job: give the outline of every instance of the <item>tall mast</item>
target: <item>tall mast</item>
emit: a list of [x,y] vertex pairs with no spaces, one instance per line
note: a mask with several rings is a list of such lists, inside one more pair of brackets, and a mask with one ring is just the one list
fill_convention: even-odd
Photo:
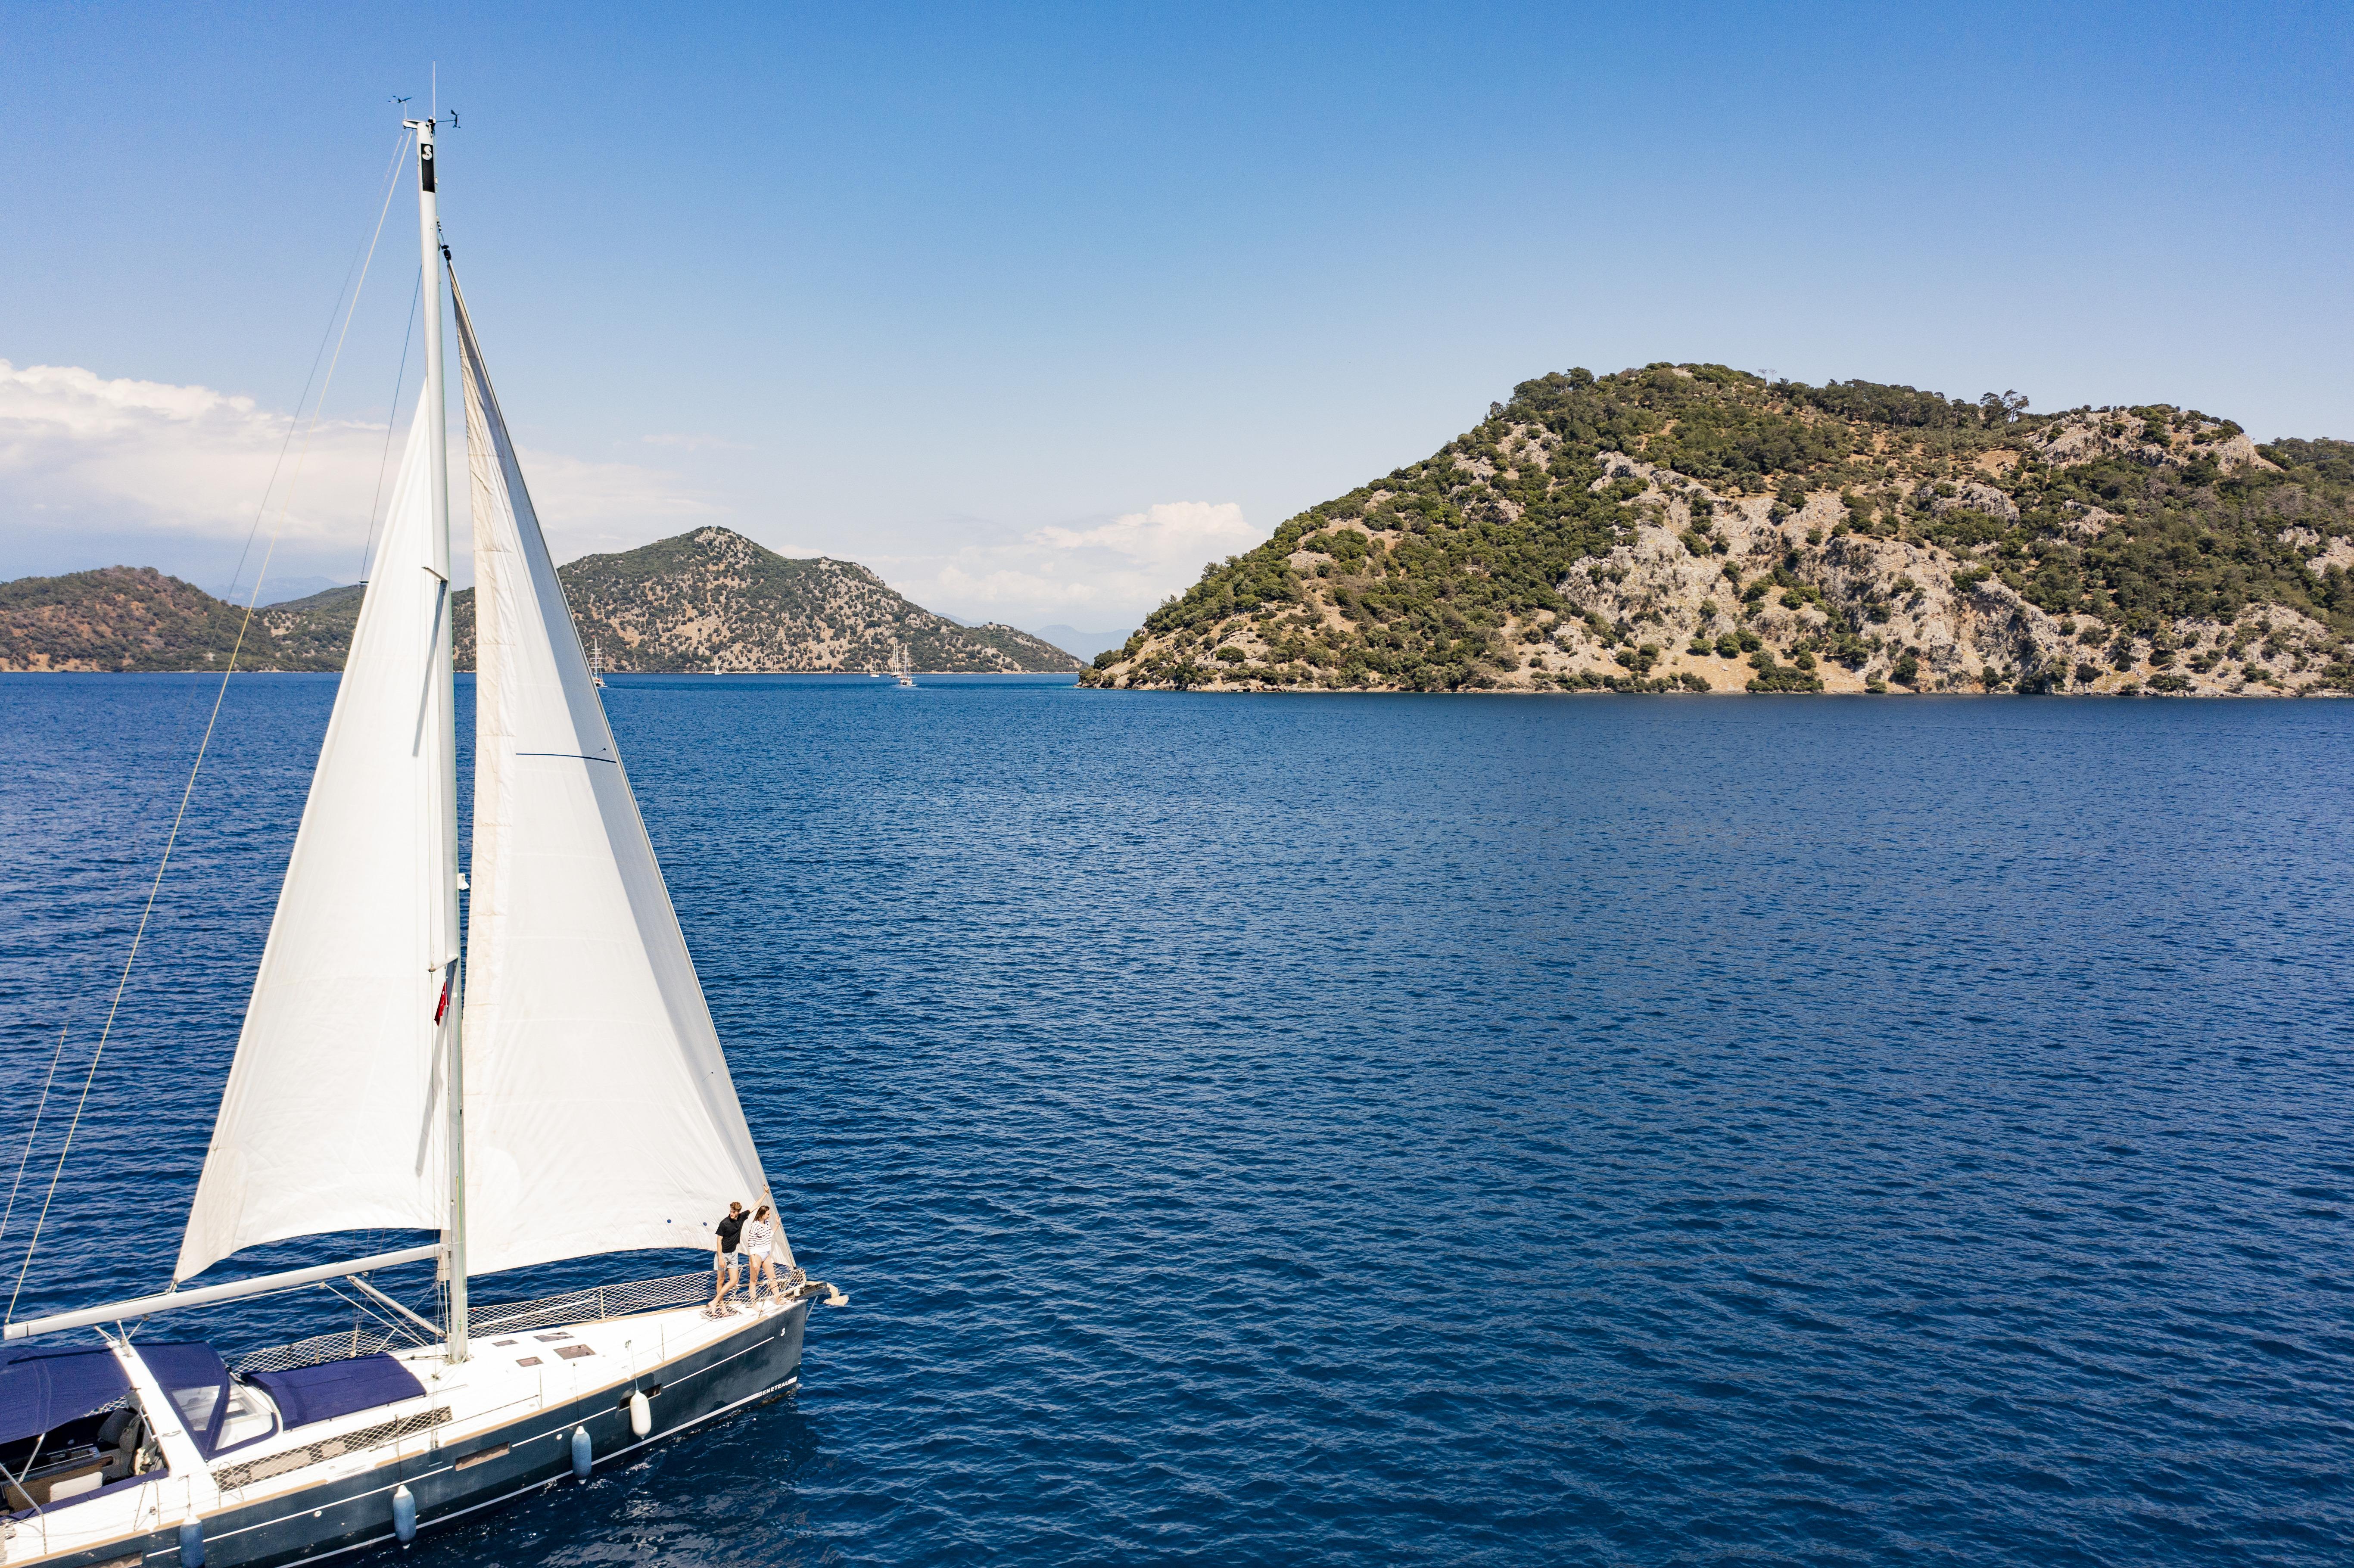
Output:
[[434,135],[436,118],[406,122],[418,134],[426,407],[430,470],[429,485],[436,569],[443,583],[444,612],[437,620],[436,678],[453,697],[441,710],[447,730],[440,753],[447,774],[442,791],[443,863],[452,868],[451,884],[444,893],[451,947],[444,1030],[449,1200],[444,1235],[449,1306],[448,1359],[454,1363],[468,1359],[468,1340],[462,1050],[462,971],[458,948],[453,654],[450,594],[451,550],[442,331],[441,251],[439,228]]

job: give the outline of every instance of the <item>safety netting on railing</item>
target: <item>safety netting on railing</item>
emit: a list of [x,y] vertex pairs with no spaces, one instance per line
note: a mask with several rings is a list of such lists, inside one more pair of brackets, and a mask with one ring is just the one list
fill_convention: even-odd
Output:
[[713,1288],[713,1276],[698,1272],[607,1286],[525,1301],[490,1305],[473,1308],[470,1313],[470,1327],[475,1334],[515,1331],[562,1323],[599,1320],[635,1313],[700,1303],[709,1298]]
[[235,1363],[234,1371],[240,1378],[258,1372],[282,1372],[374,1354],[387,1348],[420,1342],[418,1335],[405,1331],[362,1326],[249,1352]]
[[[469,1313],[471,1333],[476,1336],[514,1332],[560,1324],[596,1321],[652,1310],[697,1304],[708,1299],[713,1288],[713,1275],[699,1271],[621,1284],[603,1286],[528,1300],[476,1306]],[[406,1329],[357,1324],[353,1328],[249,1353],[235,1364],[238,1375],[289,1370],[374,1354],[384,1350],[426,1342],[419,1333]]]

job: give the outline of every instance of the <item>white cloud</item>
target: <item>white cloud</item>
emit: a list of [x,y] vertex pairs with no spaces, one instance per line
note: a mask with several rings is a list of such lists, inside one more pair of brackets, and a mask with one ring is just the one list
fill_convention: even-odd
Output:
[[537,450],[519,449],[518,459],[556,560],[562,562],[584,553],[631,548],[730,514],[706,495],[684,488],[674,474],[622,463],[592,461]]
[[[0,360],[0,490],[16,515],[31,524],[217,536],[241,535],[259,511],[292,422],[247,399],[207,388],[126,379],[108,380],[80,367],[37,366],[20,368]],[[302,460],[302,481],[287,511],[287,535],[298,540],[333,531],[343,514],[366,508],[382,444],[382,431],[345,422],[323,423]]]
[[948,555],[884,557],[874,563],[893,587],[922,604],[969,619],[985,618],[1035,623],[1066,620],[1096,630],[1132,625],[1165,599],[1193,582],[1204,564],[1256,546],[1265,536],[1234,503],[1165,502],[1092,525],[1043,527],[1002,542],[970,545]]
[[[159,567],[211,586],[228,579],[294,424],[288,414],[210,387],[105,377],[75,366],[19,366],[0,361],[0,577],[124,562]],[[1254,547],[1263,537],[1236,503],[1179,500],[1112,517],[1022,530],[965,521],[922,531],[954,542],[895,556],[850,550],[917,602],[962,617],[1100,629],[1132,626],[1161,600],[1193,582],[1204,563]],[[526,449],[522,464],[557,559],[635,546],[709,521],[728,521],[744,510],[663,470]],[[384,426],[329,419],[312,433],[270,569],[272,579],[320,574],[355,577],[387,449]],[[645,444],[684,452],[729,449],[733,444],[695,435],[654,435]],[[265,522],[274,524],[303,436],[296,435]],[[461,580],[466,580],[463,467],[454,483]],[[396,434],[385,483],[400,459]],[[811,548],[844,554],[838,541]]]
[[1182,562],[1199,562],[1247,549],[1260,543],[1262,536],[1247,524],[1238,503],[1179,502],[1157,503],[1140,513],[1127,514],[1097,527],[1076,530],[1049,526],[1030,534],[1026,542],[1060,550],[1103,550],[1136,562],[1162,566]]
[[[280,562],[324,564],[353,574],[386,460],[386,428],[351,420],[327,420],[288,443],[292,417],[209,387],[104,377],[79,366],[15,366],[0,359],[0,514],[9,518],[16,562],[0,556],[1,575],[12,575],[36,556],[48,571],[77,539],[104,537],[110,548],[153,547],[153,559],[173,570],[224,554],[222,572],[268,499],[264,537],[284,510]],[[723,510],[661,471],[528,450],[519,455],[557,558],[593,550],[631,546],[718,514]],[[465,487],[461,466],[453,483],[463,554]],[[397,436],[382,477],[387,489],[400,456]]]

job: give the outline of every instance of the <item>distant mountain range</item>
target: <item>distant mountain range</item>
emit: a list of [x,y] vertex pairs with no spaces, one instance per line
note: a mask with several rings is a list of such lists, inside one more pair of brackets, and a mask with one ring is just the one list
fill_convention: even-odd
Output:
[[[1030,633],[998,623],[966,628],[909,601],[855,562],[784,557],[728,529],[709,527],[626,552],[584,557],[558,568],[582,639],[615,672],[822,672],[883,670],[900,648],[913,670],[943,673],[1076,672],[1081,661]],[[184,671],[219,668],[236,644],[244,609],[152,568],[116,567],[0,583],[0,671]],[[237,661],[240,669],[288,671],[340,670],[365,590],[349,585],[260,609]],[[474,596],[468,589],[455,597],[459,667],[472,667]]]
[[1037,635],[1052,644],[1073,653],[1084,660],[1091,660],[1102,652],[1120,647],[1133,632],[1134,629],[1089,631],[1056,623],[1038,629]]
[[[259,600],[260,604],[267,606],[314,596],[345,585],[337,579],[317,576],[270,579],[264,583]],[[241,606],[253,597],[250,585],[232,585],[225,588],[213,590],[219,599]]]

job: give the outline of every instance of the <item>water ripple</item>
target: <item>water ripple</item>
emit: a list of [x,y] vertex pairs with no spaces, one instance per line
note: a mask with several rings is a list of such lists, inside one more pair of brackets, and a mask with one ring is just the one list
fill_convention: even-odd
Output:
[[[855,681],[617,680],[607,699],[797,1245],[854,1303],[812,1323],[803,1393],[417,1548],[439,1563],[2321,1563],[2345,1556],[2354,1326],[2348,1227],[2354,705],[1204,698],[971,682],[902,693]],[[239,683],[190,836],[27,1303],[152,1287],[167,1268],[333,685],[284,676]],[[19,1137],[59,1021],[102,1005],[206,694],[182,679],[5,679],[0,946],[10,1128]],[[264,1331],[252,1308],[218,1315],[225,1341]]]

